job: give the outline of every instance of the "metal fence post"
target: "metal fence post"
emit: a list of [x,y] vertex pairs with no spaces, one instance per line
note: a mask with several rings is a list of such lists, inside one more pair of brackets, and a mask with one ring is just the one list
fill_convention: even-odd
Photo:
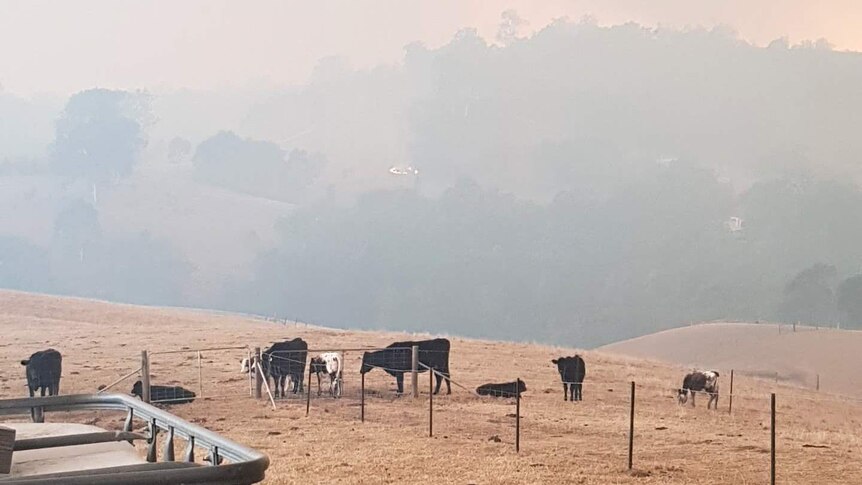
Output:
[[411,380],[414,399],[419,397],[418,382],[418,373],[419,353],[419,349],[418,345],[413,345],[412,349]]
[[308,378],[308,383],[306,391],[307,396],[306,409],[306,416],[310,415],[309,414],[310,408],[311,384],[311,377],[312,373],[310,368],[309,367]]
[[[257,399],[261,399],[262,393],[263,377],[259,371],[254,371],[255,378],[254,397]],[[254,347],[254,358],[257,359],[257,363],[261,365],[260,354],[261,356],[261,351],[260,347]],[[250,367],[250,372],[253,371]],[[249,364],[251,367],[251,360]]]
[[770,472],[770,484],[775,485],[776,466],[775,455],[775,449],[776,445],[775,432],[776,410],[776,397],[775,393],[771,393],[771,440],[770,455],[771,459]]
[[429,370],[429,437],[433,437],[433,390],[434,372],[433,370]]
[[199,350],[197,353],[198,362],[199,380],[199,394],[202,398],[203,394],[202,369],[202,354]]
[[141,376],[142,392],[141,399],[146,403],[150,403],[151,398],[150,391],[150,375],[149,356],[147,350],[142,350],[141,357]]
[[175,431],[173,426],[170,426],[168,430],[167,436],[164,443],[163,456],[163,461],[170,462],[175,461],[174,438]]
[[820,377],[818,372],[816,375],[816,391],[819,391],[820,389]]
[[629,437],[628,450],[628,468],[630,471],[633,467],[633,439],[634,427],[635,405],[635,388],[636,384],[633,380],[631,384],[630,417]]
[[361,401],[360,405],[361,411],[361,422],[365,423],[364,422],[365,410],[365,373],[361,373]]
[[515,444],[516,454],[520,449],[520,385],[521,381],[519,377],[516,380],[516,387],[515,391],[516,395],[516,411],[515,415],[516,423],[516,431]]

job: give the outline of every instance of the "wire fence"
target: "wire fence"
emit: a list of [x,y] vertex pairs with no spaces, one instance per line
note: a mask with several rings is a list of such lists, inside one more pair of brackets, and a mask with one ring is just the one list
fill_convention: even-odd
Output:
[[[483,406],[458,409],[472,416],[471,433],[488,436],[492,440],[514,445],[516,451],[520,451],[525,424],[529,436],[535,436],[535,421],[522,421],[524,410],[530,415],[534,400],[529,394],[524,400],[517,388],[522,379],[514,376],[509,384],[515,384],[515,393],[504,394],[504,398],[479,397],[473,387],[452,379],[449,370],[449,351],[419,349],[416,355],[410,347],[372,348],[329,348],[264,352],[256,353],[248,346],[152,351],[148,365],[151,402],[166,404],[180,404],[196,399],[237,398],[255,396],[256,374],[263,376],[280,364],[289,370],[283,396],[278,396],[271,374],[261,378],[262,396],[275,408],[304,406],[306,416],[317,408],[339,402],[337,408],[346,419],[382,421],[390,418],[395,401],[413,394],[428,402],[427,413],[415,405],[398,407],[402,422],[426,423],[429,437],[442,428],[447,433],[459,432],[450,426],[435,395],[440,385],[452,386],[462,396],[484,400]],[[715,398],[716,416],[732,413],[734,408],[750,417],[765,414],[770,393],[779,395],[778,406],[784,409],[796,403],[861,403],[862,399],[817,392],[810,388],[790,386],[775,373],[774,378],[763,380],[763,371],[725,374],[723,370],[715,390],[694,390],[686,393],[704,396],[696,403],[692,396],[680,407],[680,387],[647,379],[639,386],[632,385],[631,398],[626,391],[609,394],[629,385],[628,381],[591,380],[589,375],[581,381],[561,381],[556,373],[551,373],[532,391],[545,394],[562,392],[559,385],[580,386],[583,400],[614,401],[618,404],[632,404],[627,413],[631,421],[628,434],[630,467],[639,449],[649,445],[634,441],[634,436],[645,431],[635,423],[638,416],[667,412],[672,402],[680,411],[690,406],[705,407]],[[323,354],[337,354],[341,362],[334,379],[327,370],[311,367],[312,359]],[[143,365],[106,386],[103,391],[115,388],[144,372]],[[244,374],[240,362],[246,358],[252,371]],[[640,405],[635,411],[635,388]],[[620,430],[622,434],[623,411],[620,411]],[[330,392],[337,381],[338,393]],[[655,405],[665,399],[668,405]]]
[[[175,404],[189,403],[197,399],[227,399],[251,396],[253,374],[243,375],[240,367],[242,360],[251,358],[251,349],[247,346],[222,346],[205,348],[192,348],[173,350],[164,350],[149,352],[147,365],[150,403]],[[142,375],[140,388],[134,383],[131,393],[142,396],[144,380]]]

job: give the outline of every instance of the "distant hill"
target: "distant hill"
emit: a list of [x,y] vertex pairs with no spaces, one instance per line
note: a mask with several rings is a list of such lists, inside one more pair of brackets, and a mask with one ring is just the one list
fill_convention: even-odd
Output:
[[862,365],[862,332],[800,326],[795,327],[786,324],[708,323],[664,331],[603,346],[599,351],[695,367],[708,367],[729,372],[732,368],[737,372],[773,379],[777,371],[778,379],[803,386],[813,388],[819,373],[821,390],[853,396],[862,397],[862,377],[857,371]]

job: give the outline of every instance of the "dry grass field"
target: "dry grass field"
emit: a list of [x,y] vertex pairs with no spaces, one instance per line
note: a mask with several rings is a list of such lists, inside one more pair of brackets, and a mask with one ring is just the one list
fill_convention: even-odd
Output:
[[821,390],[862,399],[862,375],[858,371],[862,364],[862,332],[782,324],[723,323],[708,323],[673,329],[615,343],[602,347],[600,351],[679,364],[704,367],[735,368],[738,373],[775,379],[777,373],[777,380],[815,389],[819,373]]
[[[768,483],[769,460],[769,392],[778,393],[778,484],[862,483],[860,404],[828,394],[740,375],[734,384],[733,415],[727,414],[728,381],[723,373],[721,407],[718,412],[707,411],[702,397],[695,408],[677,406],[673,390],[681,382],[684,367],[590,351],[581,353],[588,363],[583,402],[564,402],[558,374],[549,359],[573,353],[575,349],[452,338],[452,378],[471,389],[483,383],[523,378],[529,389],[523,396],[521,453],[514,452],[514,406],[511,400],[477,397],[455,386],[452,395],[434,397],[434,438],[427,437],[428,374],[420,375],[421,399],[394,396],[394,379],[377,369],[367,376],[366,423],[359,422],[359,352],[348,352],[343,399],[312,398],[310,415],[306,417],[304,399],[279,400],[274,411],[267,401],[248,398],[248,381],[238,370],[244,350],[203,351],[199,362],[195,349],[237,345],[264,346],[274,341],[300,336],[315,350],[382,346],[408,335],[393,333],[346,331],[278,324],[257,319],[184,310],[146,308],[0,291],[0,397],[25,395],[23,370],[18,361],[36,350],[53,347],[64,353],[63,393],[91,392],[139,366],[140,350],[190,350],[184,353],[152,356],[153,383],[179,384],[199,392],[201,385],[204,397],[189,405],[173,406],[170,411],[267,453],[271,459],[267,483],[420,483],[741,484]],[[626,471],[626,458],[630,381],[637,381],[637,397],[634,472]],[[120,426],[121,415],[90,415],[87,422],[108,428]],[[131,380],[118,385],[118,391],[128,391]],[[48,420],[62,420],[65,416],[49,415]]]

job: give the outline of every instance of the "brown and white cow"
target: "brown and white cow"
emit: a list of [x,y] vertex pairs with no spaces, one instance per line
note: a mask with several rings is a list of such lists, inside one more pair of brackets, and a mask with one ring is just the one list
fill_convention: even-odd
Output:
[[687,403],[689,393],[691,396],[691,401],[693,408],[695,405],[695,392],[703,392],[709,395],[708,410],[712,405],[715,410],[718,406],[719,388],[718,382],[719,374],[717,371],[710,370],[708,371],[693,371],[685,376],[682,387],[678,391],[678,401],[680,405]]
[[311,359],[309,365],[309,372],[317,375],[318,387],[318,397],[321,393],[321,374],[324,373],[328,375],[330,379],[330,387],[329,392],[331,396],[338,398],[341,394],[341,382],[344,363],[343,355],[339,352],[325,352]]

